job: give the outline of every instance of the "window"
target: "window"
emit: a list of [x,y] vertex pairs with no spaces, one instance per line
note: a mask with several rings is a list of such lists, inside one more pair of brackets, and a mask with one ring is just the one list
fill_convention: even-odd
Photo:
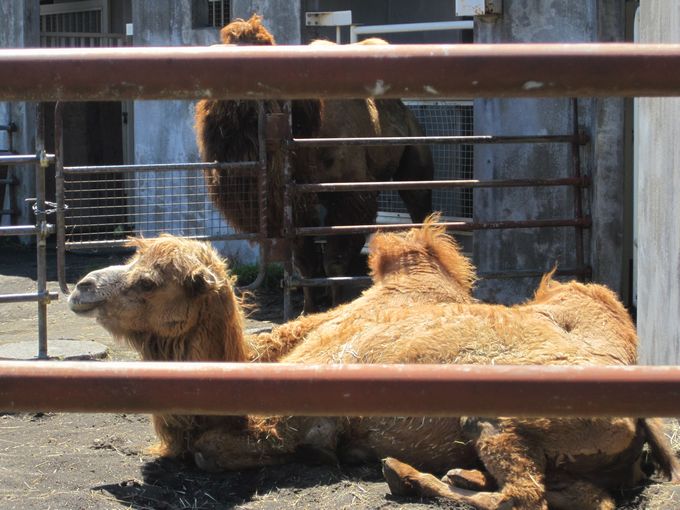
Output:
[[208,0],[208,25],[214,27],[221,28],[229,22],[230,18],[230,4],[229,0]]

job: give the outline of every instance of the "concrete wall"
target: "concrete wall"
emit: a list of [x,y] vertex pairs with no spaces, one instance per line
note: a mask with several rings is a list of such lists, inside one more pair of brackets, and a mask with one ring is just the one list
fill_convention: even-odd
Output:
[[232,0],[231,4],[232,18],[239,18],[248,19],[251,15],[256,13],[262,15],[265,25],[275,37],[277,44],[301,44],[300,4],[300,0],[279,1],[263,0]]
[[[638,331],[640,339],[640,358],[643,363],[660,364],[680,364],[680,201],[677,196],[680,186],[680,98],[640,98],[639,102],[638,133],[638,217]],[[680,4],[663,0],[645,0],[640,6],[640,43],[680,43]]]
[[[193,129],[194,101],[134,101],[134,160],[135,164],[194,162],[200,162]],[[192,0],[171,1],[164,9],[158,9],[155,3],[138,0],[133,0],[132,11],[134,26],[133,45],[138,46],[170,46],[211,45],[219,42],[218,30],[213,28],[194,27],[192,20]],[[139,220],[136,226],[152,236],[158,218],[164,218],[164,223],[172,225],[172,232],[179,235],[202,235],[205,223],[222,223],[219,213],[211,206],[184,206],[180,207],[160,189],[155,186],[154,181],[160,174],[153,173],[138,173],[136,178],[141,200],[131,205],[151,214]],[[215,243],[220,250],[245,262],[253,262],[257,257],[257,250],[245,242],[239,241],[226,243],[222,242]],[[181,173],[175,173],[175,179],[186,179]],[[155,204],[150,211],[148,204]]]
[[[35,47],[39,46],[39,0],[14,0],[10,2],[0,2],[0,48],[8,48]],[[12,135],[15,152],[25,154],[32,154],[36,153],[35,140],[35,123],[36,107],[34,103],[18,103],[0,102],[0,124],[7,124],[14,121],[19,130]],[[22,198],[35,196],[35,173],[33,165],[11,167],[10,173],[19,181],[15,188],[18,198],[15,202],[20,214],[15,218],[14,224],[34,224],[34,219],[29,205]],[[3,224],[9,223],[9,217],[5,216],[1,220]],[[7,146],[6,137],[0,143],[1,148]]]
[[[618,99],[590,100],[579,100],[579,123],[594,139],[580,151],[583,172],[593,176],[593,188],[584,194],[584,204],[592,209],[593,222],[592,233],[585,233],[585,260],[593,265],[593,279],[621,292],[623,285],[624,263],[622,251],[623,209],[623,101]],[[535,42],[580,42],[622,40],[624,32],[623,2],[616,0],[592,0],[572,3],[559,0],[506,0],[503,4],[503,15],[494,20],[475,20],[475,43]],[[475,232],[474,259],[480,273],[508,270],[548,270],[556,264],[565,269],[576,266],[575,228],[498,230]],[[514,135],[567,134],[572,133],[574,120],[568,98],[550,99],[479,99],[475,101],[475,130],[477,134]],[[573,169],[569,146],[538,144],[533,145],[479,145],[475,147],[475,172],[478,179],[553,178],[569,176]],[[574,217],[573,190],[564,188],[526,189],[475,189],[474,206],[476,221],[566,218]],[[477,295],[482,299],[507,303],[522,301],[533,294],[538,278],[486,279],[478,285]]]

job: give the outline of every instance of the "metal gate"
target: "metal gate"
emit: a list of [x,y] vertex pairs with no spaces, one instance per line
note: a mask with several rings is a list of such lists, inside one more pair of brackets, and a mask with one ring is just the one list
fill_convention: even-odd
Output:
[[[283,139],[277,140],[286,155],[295,148],[345,145],[362,146],[413,145],[452,146],[460,152],[470,152],[473,144],[569,144],[572,152],[572,169],[565,169],[564,179],[525,179],[478,181],[465,174],[463,179],[443,179],[425,182],[320,183],[299,185],[294,183],[289,162],[285,165],[287,169],[283,211],[267,211],[265,192],[259,193],[258,204],[248,204],[259,211],[260,232],[256,233],[238,233],[225,224],[213,207],[201,173],[203,169],[219,167],[258,175],[260,190],[266,190],[265,114],[260,107],[260,161],[233,163],[183,163],[150,165],[64,166],[62,106],[58,104],[55,115],[57,198],[57,235],[59,279],[62,292],[68,292],[65,276],[65,250],[122,246],[129,236],[153,237],[162,232],[204,240],[249,240],[261,244],[259,276],[251,287],[257,286],[263,279],[270,246],[275,240],[266,238],[268,213],[284,217],[284,319],[292,317],[291,293],[294,288],[337,284],[364,285],[371,280],[367,277],[302,278],[295,274],[291,245],[294,238],[301,236],[327,236],[347,234],[368,234],[373,232],[409,228],[410,223],[383,225],[335,225],[323,227],[303,227],[294,224],[292,204],[297,194],[346,191],[379,191],[383,193],[401,189],[435,189],[442,198],[451,190],[455,191],[454,198],[466,198],[473,188],[570,186],[575,189],[572,217],[544,220],[500,221],[476,223],[469,219],[444,222],[452,232],[471,232],[476,230],[573,227],[576,231],[576,267],[560,269],[559,274],[588,278],[591,269],[584,263],[583,230],[591,223],[582,210],[581,189],[589,185],[589,179],[581,175],[579,149],[587,140],[579,131],[577,99],[572,99],[573,128],[571,134],[538,136],[448,135],[399,138],[293,139],[290,133],[282,133]],[[541,276],[542,269],[531,271],[495,273],[486,277],[512,277]],[[252,196],[240,197],[238,189],[233,189],[233,200],[253,200]],[[455,204],[462,210],[470,204]]]
[[[208,409],[235,412],[330,414],[377,414],[408,415],[416,408],[425,415],[497,414],[535,416],[671,416],[677,414],[680,371],[677,367],[522,367],[476,366],[473,371],[461,366],[374,367],[312,366],[239,366],[196,366],[192,378],[177,364],[161,363],[82,366],[7,362],[1,364],[3,384],[3,404],[11,410],[136,410],[153,406],[153,412],[204,412]],[[543,45],[519,45],[514,49],[480,48],[462,49],[455,65],[470,73],[443,72],[439,67],[450,64],[449,56],[433,50],[390,48],[391,57],[408,56],[404,61],[389,57],[379,60],[359,56],[339,87],[325,89],[328,97],[341,98],[367,91],[363,78],[377,63],[395,95],[402,92],[415,68],[420,70],[418,80],[443,94],[452,93],[554,97],[560,95],[677,96],[680,89],[679,73],[668,73],[668,67],[680,65],[680,47],[656,45],[556,45],[546,49]],[[32,77],[74,64],[57,58],[35,61],[35,55],[29,52],[3,60],[9,71],[2,76],[2,98],[15,101],[69,99],[86,100],[102,92],[120,98],[166,98],[205,94],[206,90],[223,97],[246,97],[255,78],[262,80],[263,91],[252,95],[266,99],[276,83],[284,97],[305,97],[319,82],[295,80],[292,90],[278,71],[283,64],[295,76],[327,76],[343,55],[330,51],[313,62],[302,52],[292,61],[272,50],[257,57],[268,65],[244,67],[253,79],[226,91],[218,80],[199,84],[182,82],[163,84],[162,93],[149,81],[141,93],[115,87],[107,73],[121,70],[109,61],[77,61],[79,67],[107,72],[65,75],[66,86],[61,88]],[[533,221],[474,224],[447,224],[452,228],[521,228],[532,226],[587,227],[578,197],[574,204],[576,218],[551,220],[540,225]],[[588,182],[579,175],[546,181],[515,181],[431,183],[427,186],[584,186]],[[183,52],[159,48],[151,63],[166,76],[196,57],[184,54],[184,61],[166,57]],[[570,143],[574,148],[584,140],[575,132],[552,140],[506,137],[505,143]],[[38,225],[13,227],[15,232],[48,233],[43,202],[39,197],[36,211]],[[372,190],[377,183],[321,185],[297,186],[297,192],[332,191],[332,187]],[[114,392],[123,380],[139,392],[134,402]],[[49,160],[39,142],[37,155],[23,157],[38,164],[38,177]],[[242,399],[214,399],[234,385],[250,390],[237,392]],[[192,387],[197,391],[168,393],[166,381]],[[364,413],[355,396],[361,393],[373,399]],[[347,140],[346,143],[405,143],[397,140]],[[536,76],[551,76],[550,87],[536,87]],[[310,405],[307,389],[314,388],[323,395]],[[214,62],[202,60],[194,68],[213,71]],[[424,184],[384,183],[383,189]],[[476,143],[498,143],[498,137],[481,137]],[[295,144],[320,145],[321,140],[294,140]],[[314,235],[307,229],[295,228],[291,235]],[[439,396],[421,405],[424,393]],[[222,392],[214,390],[217,380],[227,384]],[[228,70],[233,61],[227,59],[221,63],[221,70]],[[238,50],[251,58],[260,50]],[[352,383],[354,400],[347,398],[347,386]],[[455,394],[474,398],[465,400],[446,398]],[[377,405],[386,402],[394,404],[388,411]],[[173,397],[158,405],[160,394]],[[519,396],[533,394],[529,405]],[[378,228],[373,225],[356,227],[368,231]],[[262,406],[261,395],[273,397]],[[430,139],[408,143],[440,143]],[[470,86],[471,75],[480,80]],[[260,73],[262,67],[274,80]]]

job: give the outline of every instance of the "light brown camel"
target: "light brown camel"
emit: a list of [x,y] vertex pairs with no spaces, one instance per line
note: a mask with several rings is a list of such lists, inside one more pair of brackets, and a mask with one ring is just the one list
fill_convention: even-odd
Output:
[[[339,146],[315,148],[299,148],[291,154],[291,177],[298,183],[341,182],[399,180],[432,180],[434,170],[430,149],[423,146],[356,147]],[[399,100],[368,100],[316,100],[292,101],[293,135],[298,138],[329,137],[421,136],[423,132],[410,110]],[[203,161],[244,161],[258,159],[257,103],[252,101],[202,100],[196,104],[195,129],[200,154]],[[307,227],[325,225],[357,225],[374,223],[377,212],[377,192],[306,194],[294,197],[293,217],[296,225]],[[361,273],[363,264],[360,253],[365,241],[364,234],[328,237],[323,253],[319,253],[319,245],[310,237],[296,238],[292,246],[295,266],[303,277],[342,276]],[[224,216],[238,231],[255,232],[259,224],[258,198],[259,192],[255,177],[228,170],[209,169],[205,174],[211,198]],[[283,199],[283,155],[280,145],[267,147],[268,188],[267,193],[268,237],[282,237]],[[234,20],[220,31],[222,44],[257,45],[275,45],[274,38],[262,24],[260,16],[254,15],[248,20]],[[413,221],[420,222],[431,212],[431,189],[400,192]],[[308,313],[319,309],[320,290],[306,287],[304,309]],[[283,101],[264,101],[266,113],[276,114],[283,112]],[[333,304],[348,300],[352,292],[333,287]],[[371,39],[368,44],[387,44],[379,39]],[[316,42],[321,45],[333,43]]]
[[[168,237],[135,243],[139,250],[128,264],[93,272],[80,281],[68,303],[75,312],[93,314],[112,334],[127,338],[148,359],[244,361],[258,357],[291,362],[340,363],[629,364],[635,361],[636,335],[624,308],[610,291],[598,285],[562,284],[545,277],[533,302],[512,308],[470,302],[469,291],[475,273],[438,226],[429,225],[422,230],[399,235],[376,235],[370,264],[377,282],[360,299],[326,313],[320,322],[306,317],[283,326],[281,330],[245,341],[241,331],[241,317],[224,264],[207,246]],[[168,453],[192,452],[200,466],[212,469],[239,469],[283,462],[294,457],[302,445],[324,450],[337,448],[339,456],[352,461],[387,457],[384,471],[393,491],[443,495],[482,508],[547,508],[614,508],[607,490],[639,481],[642,443],[649,441],[663,470],[670,475],[678,467],[655,421],[628,419],[581,419],[537,420],[462,418],[378,418],[326,419],[298,417],[245,418],[155,417],[154,422]],[[448,468],[483,468],[499,486],[499,491],[464,491],[392,459],[393,456],[426,471],[443,472]]]

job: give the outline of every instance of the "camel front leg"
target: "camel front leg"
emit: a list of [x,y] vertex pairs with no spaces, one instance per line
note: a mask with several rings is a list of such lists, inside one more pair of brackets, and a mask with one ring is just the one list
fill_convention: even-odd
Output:
[[545,481],[545,454],[539,446],[516,430],[512,423],[504,420],[464,418],[462,422],[464,433],[473,440],[480,459],[488,472],[497,482],[501,494],[514,501],[514,508],[518,510],[548,510]]
[[414,468],[393,458],[385,458],[383,462],[383,473],[393,495],[411,497],[439,497],[473,506],[476,510],[511,510],[514,504],[512,499],[503,494],[496,492],[476,492],[452,486],[438,479],[433,475],[420,472]]
[[234,471],[271,465],[281,464],[291,460],[295,450],[294,446],[274,435],[268,435],[251,431],[242,432],[218,429],[213,429],[205,432],[194,442],[191,449],[197,466],[203,470],[212,472],[223,471]]

